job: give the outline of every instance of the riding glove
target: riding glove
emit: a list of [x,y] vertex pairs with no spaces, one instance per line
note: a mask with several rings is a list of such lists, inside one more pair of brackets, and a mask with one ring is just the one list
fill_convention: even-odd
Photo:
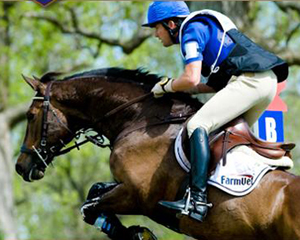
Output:
[[152,88],[151,92],[153,92],[155,98],[157,98],[162,97],[165,93],[170,92],[175,92],[172,88],[172,83],[174,80],[173,78],[163,77],[159,82],[155,84],[156,85]]

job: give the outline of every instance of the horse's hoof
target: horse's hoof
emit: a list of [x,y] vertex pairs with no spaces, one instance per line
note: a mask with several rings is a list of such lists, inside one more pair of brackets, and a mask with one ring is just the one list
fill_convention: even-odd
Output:
[[130,236],[131,234],[130,240],[157,240],[157,238],[148,228],[144,227],[137,226],[133,226],[128,228],[129,232],[130,230]]

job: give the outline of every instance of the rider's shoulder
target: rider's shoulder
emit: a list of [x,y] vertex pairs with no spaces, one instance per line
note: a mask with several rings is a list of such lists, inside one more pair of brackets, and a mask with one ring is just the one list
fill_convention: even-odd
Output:
[[210,36],[205,36],[210,34],[209,27],[206,22],[200,22],[196,21],[198,22],[192,22],[188,23],[186,27],[183,30],[182,34],[182,38],[183,42],[184,42],[190,39],[202,39]]

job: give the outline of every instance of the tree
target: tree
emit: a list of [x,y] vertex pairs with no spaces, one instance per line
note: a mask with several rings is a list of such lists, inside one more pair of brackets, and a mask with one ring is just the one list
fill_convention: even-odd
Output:
[[[107,163],[109,150],[101,151],[91,146],[83,147],[80,153],[76,151],[56,159],[54,169],[49,169],[44,180],[31,184],[24,183],[13,171],[13,157],[17,156],[24,132],[25,125],[20,123],[27,108],[23,104],[28,104],[34,93],[22,82],[20,74],[41,76],[45,72],[54,70],[68,73],[95,68],[115,66],[130,68],[145,67],[153,72],[174,77],[179,75],[183,66],[178,48],[164,48],[153,38],[149,38],[151,32],[141,29],[140,24],[144,21],[148,2],[58,2],[44,9],[32,2],[0,2],[0,47],[1,51],[0,62],[0,174],[0,225],[6,238],[15,237],[17,229],[20,236],[31,239],[50,238],[99,238],[99,234],[92,228],[82,222],[79,212],[79,208],[91,184],[96,181],[112,180]],[[287,90],[284,97],[289,104],[290,111],[286,114],[286,122],[293,127],[286,126],[287,138],[299,143],[299,134],[295,130],[299,125],[298,117],[299,94],[297,80],[299,69],[299,56],[296,48],[299,43],[299,2],[221,2],[189,2],[192,10],[207,8],[212,8],[226,13],[236,22],[240,29],[260,44],[287,59],[292,68],[292,72]],[[172,233],[142,217],[134,218],[125,217],[124,221],[126,225],[137,224],[149,226],[163,239],[189,239]],[[15,201],[12,194],[12,180],[14,176]],[[16,224],[13,217],[14,207],[15,203],[17,212]],[[299,150],[294,154],[297,160],[300,155]],[[268,18],[271,14],[276,17]]]
[[10,136],[10,132],[23,118],[25,106],[23,103],[16,106],[10,106],[8,101],[9,97],[10,73],[10,50],[11,46],[10,25],[11,27],[10,18],[10,10],[14,5],[14,3],[4,2],[6,3],[1,3],[0,28],[0,45],[1,51],[0,62],[1,66],[0,73],[0,147],[0,181],[1,185],[0,198],[0,229],[3,233],[5,239],[15,239],[17,232],[14,217],[14,202],[12,182],[13,164],[12,159],[13,155]]

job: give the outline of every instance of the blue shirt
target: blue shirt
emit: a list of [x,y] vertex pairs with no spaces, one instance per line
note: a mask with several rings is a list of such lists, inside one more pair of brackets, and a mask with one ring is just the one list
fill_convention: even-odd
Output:
[[[223,33],[222,28],[216,20],[210,17],[206,16],[197,16],[189,21],[184,27],[182,34],[181,46],[185,64],[188,64],[195,61],[203,61],[203,63],[210,67],[215,61],[217,57],[222,39]],[[235,45],[231,38],[226,34],[224,43],[221,54],[216,65],[217,67],[227,57]]]

